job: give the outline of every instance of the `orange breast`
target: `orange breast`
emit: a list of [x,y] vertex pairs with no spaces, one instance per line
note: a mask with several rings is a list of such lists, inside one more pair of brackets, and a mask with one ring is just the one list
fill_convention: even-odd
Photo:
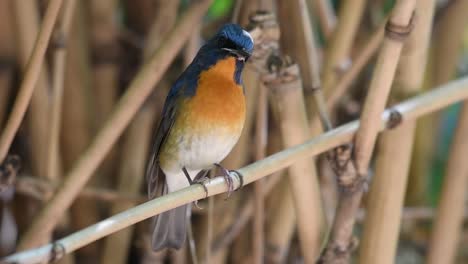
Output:
[[219,62],[200,75],[198,87],[194,96],[188,101],[186,106],[189,110],[189,119],[192,124],[203,124],[206,126],[215,125],[230,126],[235,130],[241,130],[245,119],[245,99],[241,85],[235,84],[234,77],[235,66],[236,62],[234,58],[230,57]]

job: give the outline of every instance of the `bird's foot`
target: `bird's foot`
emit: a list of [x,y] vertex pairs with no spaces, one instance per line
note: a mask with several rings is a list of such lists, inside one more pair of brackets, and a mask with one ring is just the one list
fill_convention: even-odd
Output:
[[[209,197],[208,196],[208,189],[206,185],[206,183],[209,179],[208,175],[208,171],[204,171],[195,176],[195,178],[193,181],[192,179],[185,167],[182,168],[182,169],[190,185],[198,184],[202,186],[205,192],[205,198]],[[194,202],[194,205],[199,209],[203,209],[198,204],[198,200]]]
[[243,187],[244,182],[243,181],[243,175],[237,171],[235,170],[229,170],[217,163],[213,164],[218,167],[221,171],[228,188],[228,193],[227,197],[229,198],[231,194],[234,190],[234,183],[232,178],[231,177],[231,173],[234,173],[239,180],[240,184],[237,190]]

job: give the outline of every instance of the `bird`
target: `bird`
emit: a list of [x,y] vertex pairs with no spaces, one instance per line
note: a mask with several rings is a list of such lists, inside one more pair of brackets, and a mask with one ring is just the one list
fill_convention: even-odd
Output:
[[[177,79],[169,91],[164,104],[161,120],[153,138],[153,143],[147,166],[146,176],[150,198],[154,198],[158,192],[162,194],[171,193],[194,184],[203,183],[204,175],[214,166],[219,167],[223,173],[230,194],[233,188],[233,183],[229,173],[233,172],[224,168],[219,164],[229,153],[238,141],[244,125],[246,111],[245,92],[242,81],[242,72],[247,61],[253,52],[254,44],[252,37],[247,31],[237,24],[224,24],[218,32],[201,47],[192,61]],[[180,249],[186,238],[187,221],[190,214],[190,205],[186,204],[162,213],[154,217],[151,244],[153,250],[157,251],[167,248]]]

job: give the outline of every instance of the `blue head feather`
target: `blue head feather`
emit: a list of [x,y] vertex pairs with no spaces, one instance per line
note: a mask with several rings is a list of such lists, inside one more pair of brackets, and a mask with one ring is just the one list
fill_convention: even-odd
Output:
[[[254,44],[252,38],[249,33],[236,24],[226,24],[219,30],[217,34],[209,40],[200,49],[192,62],[177,80],[169,93],[168,97],[172,97],[182,89],[184,95],[192,96],[195,94],[199,76],[201,72],[206,70],[217,63],[220,60],[233,55],[221,48],[229,48],[239,50],[251,54],[253,51]],[[242,85],[241,74],[244,65],[244,61],[236,60],[236,69],[233,78],[237,84]]]

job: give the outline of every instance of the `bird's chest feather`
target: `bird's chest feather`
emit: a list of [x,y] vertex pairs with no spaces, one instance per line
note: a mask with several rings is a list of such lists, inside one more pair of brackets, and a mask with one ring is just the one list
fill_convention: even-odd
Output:
[[236,143],[241,133],[245,119],[245,99],[242,87],[234,82],[235,59],[229,58],[219,62],[201,74],[199,80],[195,95],[185,100],[182,105],[169,140],[174,150],[171,156],[181,165],[189,168],[198,169],[205,168],[216,162],[220,162],[231,150]]

